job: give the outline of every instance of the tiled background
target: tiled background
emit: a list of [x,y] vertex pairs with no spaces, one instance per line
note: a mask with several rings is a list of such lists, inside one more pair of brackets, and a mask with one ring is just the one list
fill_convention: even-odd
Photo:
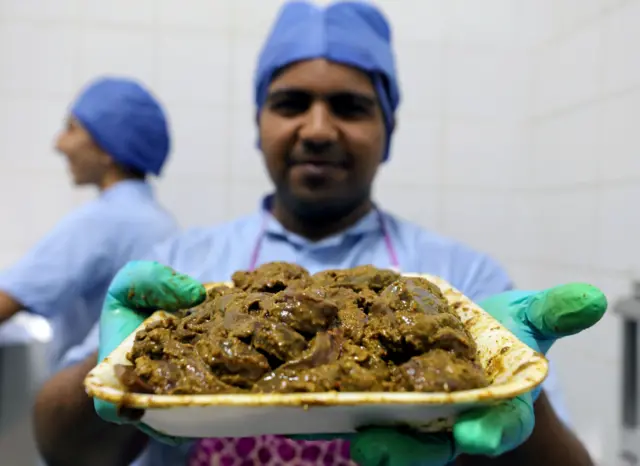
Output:
[[[536,288],[574,280],[587,280],[603,287],[612,301],[628,292],[631,279],[640,275],[640,222],[633,206],[640,198],[640,0],[387,0],[381,2],[393,23],[404,98],[391,160],[379,179],[376,196],[389,209],[490,252],[505,263],[521,287]],[[132,74],[147,83],[164,101],[172,118],[175,141],[173,159],[158,187],[161,198],[185,225],[219,222],[252,210],[268,186],[254,142],[251,78],[257,50],[280,1],[272,0],[109,0],[0,0],[0,182],[3,225],[0,234],[0,267],[10,264],[67,212],[94,194],[70,189],[62,160],[50,150],[53,137],[61,126],[67,106],[82,83],[101,73]],[[560,343],[553,352],[577,431],[604,465],[614,456],[617,438],[619,355],[619,332],[616,318],[609,316],[592,331]]]

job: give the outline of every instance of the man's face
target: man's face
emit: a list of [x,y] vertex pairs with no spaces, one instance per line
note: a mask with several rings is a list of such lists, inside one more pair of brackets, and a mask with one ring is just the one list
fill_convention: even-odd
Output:
[[81,125],[78,121],[70,117],[65,128],[61,131],[56,140],[55,148],[66,157],[75,185],[99,184],[107,171],[113,164],[111,157],[103,151],[96,145],[91,136]]
[[373,85],[366,74],[347,66],[319,59],[297,63],[284,70],[271,83],[266,101],[259,118],[261,147],[269,174],[275,185],[278,198],[284,206],[298,216],[312,218],[346,214],[369,199],[373,180],[383,156],[386,140],[384,121]]

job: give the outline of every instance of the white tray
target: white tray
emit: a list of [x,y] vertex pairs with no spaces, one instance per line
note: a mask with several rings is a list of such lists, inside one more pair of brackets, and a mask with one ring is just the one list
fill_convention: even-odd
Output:
[[[105,400],[119,405],[146,410],[142,422],[163,433],[174,436],[197,438],[254,436],[265,434],[290,434],[341,433],[354,432],[358,427],[374,425],[410,425],[417,429],[434,432],[449,428],[458,413],[471,407],[511,398],[531,390],[542,383],[548,371],[548,362],[542,355],[529,348],[479,307],[442,279],[427,275],[421,275],[440,287],[448,301],[455,309],[478,346],[478,359],[492,382],[487,388],[445,393],[336,393],[193,395],[161,395],[126,393],[115,374],[113,366],[117,364],[131,365],[126,356],[132,347],[136,331],[125,339],[117,349],[86,376],[85,387],[89,396]],[[164,318],[167,314],[161,311],[151,315],[137,330],[141,329],[149,322]]]

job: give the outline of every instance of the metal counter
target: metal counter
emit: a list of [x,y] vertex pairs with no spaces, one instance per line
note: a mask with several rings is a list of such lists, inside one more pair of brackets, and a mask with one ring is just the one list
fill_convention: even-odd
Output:
[[0,327],[0,466],[36,466],[40,464],[32,432],[32,406],[37,390],[48,374],[46,365],[48,342],[50,338],[50,329],[43,319],[22,315]]
[[639,409],[640,363],[639,331],[640,327],[640,283],[634,283],[631,297],[622,300],[616,303],[613,308],[614,312],[618,314],[622,321],[623,328],[622,347],[622,392],[620,408],[620,417],[621,427],[618,460],[619,466],[640,466],[640,413]]

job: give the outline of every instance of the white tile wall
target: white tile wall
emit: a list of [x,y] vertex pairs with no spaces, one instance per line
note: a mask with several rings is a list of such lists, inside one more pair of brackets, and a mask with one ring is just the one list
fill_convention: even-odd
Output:
[[[444,94],[447,77],[447,71],[445,67],[445,48],[440,44],[424,40],[426,41],[397,41],[397,64],[402,95],[400,129],[408,119],[429,117],[434,118],[440,118],[444,111],[445,94]],[[410,94],[405,93],[409,90]]]
[[170,172],[162,182],[157,184],[157,194],[162,204],[173,213],[180,224],[187,226],[200,226],[218,223],[226,219],[228,208],[232,194],[228,180],[224,177],[212,175],[204,171],[196,174],[192,173],[189,174]]
[[258,133],[255,122],[256,116],[255,111],[252,106],[248,108],[243,108],[233,109],[228,117],[232,124],[231,132],[232,136],[230,143],[230,171],[232,179],[264,179],[266,172],[258,147]]
[[47,23],[15,20],[10,22],[3,22],[0,31],[0,66],[3,71],[0,77],[0,82],[3,90],[28,95],[36,93],[41,95],[58,94],[66,95],[74,91],[77,85],[75,81],[78,61],[77,47],[81,40],[82,35],[80,30],[60,23]]
[[[530,177],[519,216],[535,234],[523,237],[526,244],[534,244],[533,254],[521,255],[514,268],[519,276],[537,286],[548,286],[555,283],[580,280],[596,284],[604,290],[612,304],[622,296],[630,294],[630,279],[640,277],[640,252],[635,240],[640,234],[640,223],[635,212],[640,193],[640,167],[637,156],[640,142],[634,121],[638,119],[640,80],[637,56],[639,49],[640,1],[587,0],[553,0],[553,14],[539,38],[530,48],[532,76],[528,123],[525,138],[528,147]],[[588,443],[595,457],[603,464],[613,464],[618,447],[619,385],[621,363],[619,321],[614,315],[609,315],[591,331],[561,342],[552,352],[564,389],[571,394],[567,400],[577,431]]]
[[[510,228],[511,233],[509,237],[515,244],[510,256],[516,264],[520,261],[525,261],[531,265],[535,265],[540,262],[540,258],[544,253],[544,246],[540,240],[541,222],[545,222],[545,215],[547,204],[545,194],[534,188],[527,188],[509,193],[513,204]],[[540,287],[537,281],[537,274],[525,272],[522,279],[518,281],[519,286],[531,287],[535,289]],[[509,267],[512,260],[506,263]],[[535,182],[532,178],[530,182]]]
[[539,45],[554,35],[554,6],[557,0],[519,0],[515,3],[515,11],[517,28],[516,37],[517,43],[526,50],[527,50]]
[[605,89],[609,92],[617,92],[635,87],[640,84],[640,62],[637,58],[638,44],[640,40],[640,29],[638,25],[640,21],[640,3],[633,1],[623,7],[611,12],[604,20],[604,43],[607,51],[605,60],[604,73],[604,81]]
[[520,171],[525,158],[523,147],[523,125],[517,121],[511,120],[500,120],[484,119],[480,121],[468,120],[455,120],[446,126],[444,134],[444,155],[442,159],[443,171],[442,177],[444,184],[453,186],[471,188],[478,187],[507,188],[520,186],[522,177],[527,174]]
[[285,2],[285,0],[242,0],[228,2],[230,5],[232,34],[242,37],[264,38],[269,31],[275,14]]
[[600,23],[590,23],[568,36],[563,36],[558,40],[536,50],[532,55],[533,91],[533,108],[536,116],[543,116],[596,98],[601,90],[603,71],[603,53],[602,28]]
[[[4,223],[7,227],[3,229],[2,237],[3,241],[3,249],[9,256],[14,256],[16,251],[24,251],[31,246],[51,229],[60,218],[71,210],[73,206],[72,191],[67,187],[65,170],[61,167],[56,170],[25,170],[15,169],[11,171],[4,170],[0,171],[0,181],[3,192],[2,208]],[[16,198],[21,201],[15,203]]]
[[55,3],[39,0],[25,0],[23,1],[4,1],[0,2],[0,18],[5,18],[12,20],[26,18],[30,20],[57,21],[67,22],[79,19],[82,11],[81,6],[84,0],[61,0]]
[[512,227],[512,205],[508,191],[490,190],[484,190],[476,188],[446,187],[442,192],[442,216],[443,220],[441,228],[443,233],[456,237],[472,246],[485,251],[491,251],[501,261],[505,259],[505,255],[510,249],[506,243],[516,241],[517,238],[494,234],[498,231],[509,231]]
[[[253,87],[253,80],[255,68],[264,37],[258,36],[235,36],[230,45],[231,49],[231,60],[230,67],[227,74],[233,84],[229,90],[229,95],[233,106],[233,110],[241,110],[247,114],[253,113],[254,100]],[[254,119],[252,116],[247,122],[253,126]]]
[[99,0],[85,0],[83,5],[84,11],[84,17],[88,22],[95,23],[112,23],[121,26],[147,26],[151,27],[155,24],[157,4],[155,0],[140,0],[133,3],[126,0],[115,0],[107,2],[103,2]]
[[445,62],[446,77],[445,92],[445,112],[448,117],[471,119],[508,119],[512,121],[522,118],[525,102],[527,64],[524,54],[492,48],[468,46],[464,47],[452,46],[446,49]]
[[[637,127],[640,109],[640,0],[424,0],[419,2],[381,1],[394,26],[403,96],[391,161],[381,169],[375,196],[385,206],[425,226],[462,239],[500,258],[523,288],[538,288],[572,280],[586,280],[601,286],[613,301],[627,292],[629,278],[639,274],[637,201],[640,196],[640,142]],[[160,197],[185,226],[218,222],[253,211],[269,185],[255,143],[252,77],[256,56],[281,0],[191,1],[183,4],[170,0],[107,1],[49,0],[1,0],[0,5],[0,180],[4,195],[0,264],[6,267],[42,235],[65,213],[93,195],[92,190],[73,190],[68,184],[63,162],[50,149],[71,98],[87,80],[104,73],[133,75],[149,85],[167,105],[174,133],[174,156],[157,188]],[[618,354],[616,318],[609,317],[591,332],[562,342],[553,352],[578,433],[589,441],[597,458],[608,464],[616,448]]]
[[229,92],[231,88],[232,76],[228,73],[220,72],[231,68],[231,58],[230,39],[228,34],[219,34],[209,32],[189,33],[163,32],[155,36],[158,48],[157,69],[157,91],[163,98],[173,102],[203,103],[214,104],[223,106],[229,103]]
[[572,189],[550,190],[541,194],[538,200],[542,203],[541,216],[537,220],[538,234],[537,239],[542,245],[538,259],[542,264],[559,265],[567,265],[579,268],[590,269],[598,267],[593,252],[597,250],[596,238],[598,225],[597,220],[598,192],[592,189]]
[[582,25],[597,16],[604,8],[604,0],[554,0],[554,6],[553,17],[555,30],[561,34],[571,33],[574,29]]
[[80,69],[75,78],[75,87],[81,85],[97,76],[105,74],[133,76],[150,86],[154,88],[159,80],[157,62],[158,51],[159,45],[152,30],[139,29],[133,25],[129,28],[107,28],[98,23],[94,25],[85,23],[77,47],[77,53]]
[[236,180],[230,184],[229,191],[228,211],[230,212],[231,216],[236,217],[250,214],[258,209],[260,205],[261,197],[273,189],[269,181],[265,175],[262,179],[243,180],[245,179]]
[[637,179],[640,175],[640,158],[636,156],[640,151],[640,134],[635,123],[640,119],[640,85],[633,90],[613,95],[602,102],[601,125],[600,131],[603,144],[599,165],[601,178],[607,182],[614,182],[622,180]]
[[386,163],[381,166],[380,175],[389,184],[401,184],[410,183],[416,186],[436,186],[442,183],[443,170],[440,157],[443,132],[441,119],[401,117],[398,121],[398,125],[392,142],[390,158]]
[[603,125],[618,125],[617,121],[607,122],[603,114],[604,104],[587,106],[581,111],[560,113],[555,118],[534,120],[530,126],[531,134],[531,141],[530,166],[532,170],[530,174],[539,186],[559,187],[580,184],[594,184],[598,178],[603,165],[609,165],[609,157],[603,157],[603,138],[602,129]]
[[634,243],[640,236],[640,222],[635,214],[640,193],[640,182],[622,183],[617,186],[608,186],[601,188],[598,201],[598,218],[597,223],[598,227],[599,245],[597,252],[597,262],[604,268],[630,274],[640,278],[640,248],[635,247]]
[[423,0],[417,10],[415,6],[409,8],[396,0],[382,0],[374,2],[382,7],[389,17],[393,19],[393,36],[400,42],[422,41],[436,43],[443,43],[449,34],[450,24],[450,8],[451,2],[448,0]]
[[[442,195],[442,191],[436,187],[425,187],[421,185],[409,184],[401,185],[393,184],[389,184],[383,179],[379,179],[376,185],[374,194],[376,202],[395,213],[402,218],[409,220],[426,228],[434,229],[436,231],[441,231],[442,219],[442,208],[443,204]],[[411,202],[406,201],[411,198]]]
[[52,177],[65,177],[63,159],[53,151],[53,145],[56,134],[64,123],[64,110],[69,103],[68,98],[30,97],[26,95],[17,94],[5,95],[0,106],[0,170],[4,173],[10,173],[13,169],[48,170]]
[[177,173],[187,176],[197,172],[221,179],[227,179],[231,169],[232,160],[228,155],[233,144],[228,134],[233,127],[228,115],[227,106],[202,103],[190,103],[185,99],[170,102],[165,106],[170,117],[170,126],[173,136],[172,143],[176,150],[176,155],[171,158],[164,172],[170,174]]
[[232,25],[231,21],[232,15],[232,2],[224,1],[194,0],[190,0],[188,8],[178,2],[171,0],[155,0],[155,4],[157,9],[157,24],[161,29],[170,28],[182,28],[188,30],[216,31],[225,34],[229,34],[232,29]]
[[516,22],[517,12],[517,2],[510,0],[484,0],[480,3],[466,0],[452,0],[448,2],[449,14],[449,39],[451,43],[467,45],[482,45],[500,49],[520,46],[515,39],[518,27]]

